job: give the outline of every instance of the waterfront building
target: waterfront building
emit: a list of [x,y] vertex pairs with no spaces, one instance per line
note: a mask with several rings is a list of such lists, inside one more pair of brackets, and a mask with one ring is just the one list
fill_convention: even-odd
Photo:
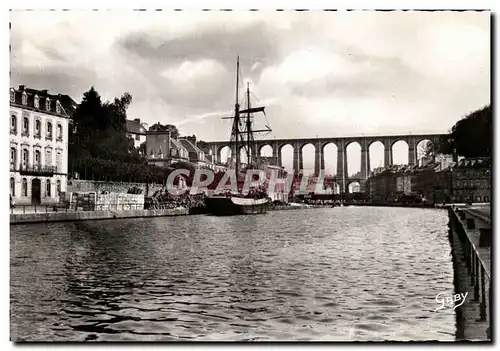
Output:
[[189,151],[184,147],[180,141],[171,136],[171,131],[153,131],[149,130],[146,134],[146,149],[147,163],[162,167],[168,167],[174,163],[179,162],[189,162]]
[[142,143],[146,142],[146,134],[149,127],[147,123],[143,122],[138,118],[132,120],[127,120],[126,122],[127,136],[131,137],[134,141],[134,147],[139,148]]
[[68,95],[50,95],[47,90],[37,90],[21,85],[18,89],[10,88],[10,193],[16,204],[50,204],[57,203],[61,192],[65,192],[67,184],[68,150],[68,133],[70,114],[65,110],[72,111],[76,108],[76,104]]
[[196,136],[190,136],[186,137],[179,138],[179,140],[183,146],[188,152],[189,160],[192,165],[196,168],[203,168],[207,167],[207,161],[205,158],[205,152],[196,146]]
[[451,168],[452,194],[452,201],[460,203],[465,202],[484,202],[489,203],[491,200],[491,162],[490,158],[464,158]]

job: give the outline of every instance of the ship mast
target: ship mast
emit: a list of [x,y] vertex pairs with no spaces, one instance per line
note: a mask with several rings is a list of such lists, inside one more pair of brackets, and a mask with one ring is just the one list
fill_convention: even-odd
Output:
[[[223,119],[234,119],[232,129],[230,140],[230,145],[234,145],[234,149],[235,165],[236,172],[238,172],[240,164],[239,139],[240,138],[246,150],[248,159],[248,166],[251,166],[252,159],[256,160],[254,144],[254,133],[263,132],[267,133],[273,131],[266,125],[267,129],[257,130],[252,130],[252,120],[251,113],[262,112],[265,114],[265,107],[250,107],[250,95],[249,84],[247,84],[247,108],[240,111],[238,90],[239,92],[239,55],[237,61],[236,90],[236,100],[234,117],[223,117]],[[240,131],[240,114],[244,114],[245,112],[247,115],[245,126],[247,130]],[[245,131],[247,135],[246,142],[244,135]]]
[[253,135],[251,127],[250,103],[250,96],[249,83],[247,83],[247,118],[246,122],[247,134],[247,152],[248,166],[250,166],[252,161],[252,157],[254,156],[253,143]]
[[235,156],[234,154],[235,160],[235,169],[237,173],[239,169],[239,153],[238,140],[240,132],[239,131],[239,99],[238,95],[239,87],[239,55],[237,58],[237,64],[236,87],[236,93],[235,112],[232,130],[231,139],[235,138],[235,151],[234,149]]

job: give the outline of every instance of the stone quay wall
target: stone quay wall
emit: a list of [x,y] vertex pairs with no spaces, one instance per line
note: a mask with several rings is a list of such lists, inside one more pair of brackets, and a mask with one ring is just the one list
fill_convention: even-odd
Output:
[[492,240],[491,217],[482,214],[473,208],[465,207],[448,208],[449,216],[448,232],[454,269],[454,276],[455,294],[467,294],[465,301],[462,305],[456,308],[456,340],[480,341],[491,342],[491,316],[492,312],[491,267],[491,246]]
[[22,224],[35,223],[52,222],[75,221],[109,219],[131,218],[146,217],[176,216],[183,215],[188,215],[189,211],[184,208],[179,208],[175,209],[142,210],[116,211],[86,211],[64,212],[29,213],[23,214],[10,214],[10,224]]
[[137,187],[142,189],[142,194],[148,196],[152,196],[156,190],[162,189],[163,185],[159,184],[134,183],[130,182],[111,182],[103,181],[81,180],[77,180],[73,179],[68,181],[67,188],[67,193],[76,192],[92,192],[101,193],[104,191],[111,193],[127,193],[130,188]]

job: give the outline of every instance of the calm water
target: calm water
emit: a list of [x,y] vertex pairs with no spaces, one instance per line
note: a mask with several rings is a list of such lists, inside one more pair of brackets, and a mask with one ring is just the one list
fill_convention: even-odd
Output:
[[453,293],[453,273],[447,231],[447,211],[426,209],[345,207],[275,212],[257,216],[226,217],[194,216],[12,226],[11,231],[11,340],[16,341],[56,341],[234,340],[454,340],[455,318],[452,308],[433,312],[439,305],[434,298],[439,292]]

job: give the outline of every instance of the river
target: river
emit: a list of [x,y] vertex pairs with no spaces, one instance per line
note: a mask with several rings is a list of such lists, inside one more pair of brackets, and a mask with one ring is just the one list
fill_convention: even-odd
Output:
[[160,341],[183,340],[209,341],[244,340],[270,341],[317,340],[325,341],[386,340],[455,340],[455,312],[450,307],[434,312],[439,305],[435,299],[438,293],[453,294],[453,269],[447,231],[447,211],[431,209],[357,207],[344,207],[270,212],[264,215],[227,217],[190,216],[21,225],[11,226],[11,341]]

